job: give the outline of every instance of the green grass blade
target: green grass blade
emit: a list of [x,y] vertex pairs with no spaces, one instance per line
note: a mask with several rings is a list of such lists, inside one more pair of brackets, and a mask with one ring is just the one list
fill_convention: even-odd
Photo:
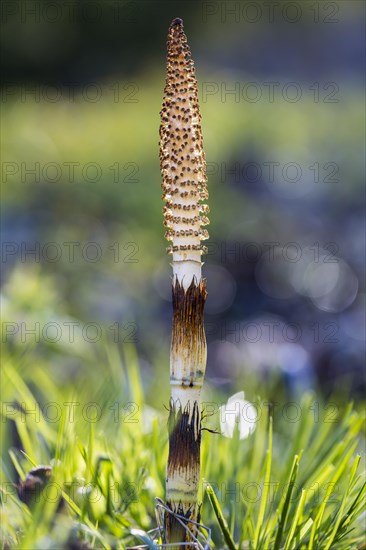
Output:
[[299,542],[301,542],[308,532],[314,523],[312,518],[309,518],[306,522],[304,526],[300,529],[299,538]]
[[272,550],[278,550],[280,547],[288,513],[289,512],[291,495],[293,490],[295,481],[297,476],[299,461],[298,455],[296,455],[293,462],[292,467],[289,478],[288,486],[285,498],[277,531],[275,542]]
[[255,549],[257,549],[261,533],[262,526],[264,522],[265,512],[269,493],[271,473],[272,461],[273,430],[273,422],[270,416],[269,423],[268,448],[266,460],[265,473],[265,478],[263,492],[259,510],[253,544]]
[[358,517],[359,513],[363,513],[365,508],[366,494],[366,482],[364,482],[357,495],[349,508],[344,515],[340,522],[339,531],[340,531],[353,521],[354,517]]
[[9,455],[11,459],[13,465],[21,480],[24,481],[26,477],[26,474],[23,469],[17,457],[15,452],[11,449],[9,451]]
[[334,489],[335,485],[340,478],[352,455],[356,447],[356,443],[354,443],[351,448],[343,459],[340,465],[336,470],[334,475],[331,480],[328,487],[323,501],[316,516],[313,524],[309,542],[308,550],[313,550],[315,544],[316,544],[319,537],[319,531],[325,509],[327,505],[328,500]]
[[332,532],[323,550],[331,550],[333,542],[335,540],[341,521],[343,517],[343,512],[345,508],[348,495],[360,461],[360,456],[357,456],[354,461],[350,475],[349,482],[344,494],[337,516]]
[[229,549],[232,550],[237,550],[237,548],[229,530],[228,525],[224,517],[222,512],[218,501],[213,489],[210,485],[206,485],[206,492],[210,501],[212,507],[214,511],[220,527],[224,538]]
[[293,547],[295,531],[298,526],[299,520],[303,512],[307,494],[307,491],[303,489],[301,495],[298,505],[295,512],[289,532],[285,543],[284,550],[289,550]]

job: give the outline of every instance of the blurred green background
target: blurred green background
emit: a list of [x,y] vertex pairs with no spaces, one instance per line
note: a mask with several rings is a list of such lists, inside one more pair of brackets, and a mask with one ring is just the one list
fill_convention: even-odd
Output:
[[168,364],[171,317],[169,257],[165,255],[158,149],[159,116],[165,77],[166,33],[173,17],[182,17],[196,66],[209,180],[210,237],[204,269],[209,291],[206,313],[208,345],[207,384],[225,389],[249,389],[252,376],[264,381],[271,375],[282,379],[290,396],[318,387],[325,393],[350,390],[356,399],[364,389],[364,240],[363,221],[364,193],[364,3],[352,0],[336,2],[266,2],[48,1],[3,2],[1,42],[3,54],[2,115],[2,280],[3,344],[34,384],[35,364],[49,370],[62,387],[91,380],[96,393],[101,374],[92,367],[96,357],[103,371],[103,344],[114,341],[120,349],[137,347],[144,385],[152,404],[162,408],[161,386],[168,388]]

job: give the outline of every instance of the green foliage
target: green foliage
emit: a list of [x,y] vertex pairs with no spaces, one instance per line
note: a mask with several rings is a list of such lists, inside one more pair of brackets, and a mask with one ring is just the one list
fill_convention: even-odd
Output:
[[[334,435],[338,434],[338,442],[333,450],[330,446],[321,458],[317,457],[316,444],[322,437],[323,427],[314,425],[308,446],[295,456],[288,474],[289,462],[273,460],[272,447],[272,421],[269,425],[268,448],[265,456],[260,457],[259,464],[263,466],[254,485],[261,497],[251,499],[254,505],[247,507],[244,496],[249,496],[243,490],[240,494],[240,500],[235,507],[236,527],[231,534],[227,532],[227,525],[222,519],[225,515],[216,498],[212,498],[212,488],[208,485],[207,492],[223,536],[229,548],[247,548],[259,550],[278,549],[328,549],[332,548],[345,549],[357,548],[363,539],[360,515],[365,504],[366,490],[361,475],[355,476],[361,460],[360,455],[353,456],[357,443],[356,438],[362,424],[362,419],[351,411],[350,406],[339,421],[340,425],[334,430]],[[317,473],[306,476],[301,474],[309,464],[316,464]],[[239,543],[235,546],[228,543],[236,532]],[[308,397],[301,402],[305,409],[309,406]],[[253,479],[253,475],[248,471],[248,479]],[[294,431],[302,429],[300,423]],[[341,433],[346,433],[342,440]],[[285,453],[284,449],[276,450]]]
[[[149,406],[155,396],[144,395],[137,356],[133,347],[125,346],[123,357],[113,346],[106,346],[95,353],[95,362],[90,361],[90,376],[85,368],[81,378],[58,386],[53,369],[37,368],[37,350],[31,350],[21,357],[13,351],[5,356],[2,385],[3,390],[2,447],[4,451],[1,476],[2,500],[2,536],[4,543],[13,548],[65,548],[78,538],[93,548],[120,548],[147,543],[147,531],[156,527],[154,497],[164,498],[164,483],[167,452],[166,413]],[[240,440],[237,429],[232,439],[204,430],[202,447],[203,495],[202,522],[213,530],[213,546],[220,547],[261,549],[356,549],[364,537],[361,514],[365,503],[365,492],[360,473],[359,439],[364,420],[350,405],[329,422],[328,411],[314,395],[307,394],[298,405],[302,417],[295,422],[279,408],[270,415],[264,396],[257,400],[258,419],[256,430],[248,439]],[[53,476],[48,484],[40,487],[31,503],[22,503],[12,482],[19,479],[24,483],[29,469],[41,465],[53,465]],[[219,407],[228,397],[217,394],[209,399],[216,413],[204,419],[204,427],[219,429]],[[100,384],[96,393],[96,378]]]

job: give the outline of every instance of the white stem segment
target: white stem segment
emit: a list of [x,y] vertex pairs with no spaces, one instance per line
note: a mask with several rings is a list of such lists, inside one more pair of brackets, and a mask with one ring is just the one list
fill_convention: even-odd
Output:
[[[201,255],[205,250],[201,243],[209,235],[202,227],[208,224],[208,206],[201,201],[208,198],[206,184],[206,165],[202,142],[201,119],[199,110],[197,84],[194,67],[181,20],[175,18],[169,29],[167,48],[167,73],[160,127],[160,159],[164,193],[163,198],[166,202],[164,224],[167,228],[166,237],[172,243],[168,250],[172,255],[173,279],[172,295],[173,299],[173,323],[170,362],[171,395],[169,421],[169,454],[167,470],[166,491],[167,504],[176,513],[186,518],[189,528],[194,532],[195,528],[189,521],[199,521],[198,493],[200,477],[201,404],[200,394],[206,367],[206,341],[203,324],[203,311],[207,293],[202,271]],[[165,521],[166,542],[186,542],[190,540],[186,532],[170,514],[166,514]]]

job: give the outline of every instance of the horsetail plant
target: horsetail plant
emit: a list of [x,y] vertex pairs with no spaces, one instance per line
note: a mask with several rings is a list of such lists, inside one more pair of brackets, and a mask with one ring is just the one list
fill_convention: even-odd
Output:
[[172,256],[173,279],[172,285],[173,318],[170,357],[170,374],[171,394],[168,424],[169,434],[169,452],[166,477],[166,501],[173,514],[165,514],[165,537],[167,543],[183,543],[191,540],[186,528],[176,519],[176,515],[184,517],[188,528],[195,534],[200,517],[200,506],[198,502],[198,493],[200,478],[201,409],[200,396],[205,374],[207,350],[203,321],[203,313],[206,296],[206,281],[202,277],[201,255],[206,249],[200,242],[208,238],[208,233],[202,227],[210,223],[205,215],[210,209],[200,201],[208,198],[205,155],[203,148],[197,85],[194,66],[181,19],[174,19],[170,26],[168,35],[166,81],[161,117],[160,136],[160,161],[163,191],[166,237],[171,243],[167,250]]

